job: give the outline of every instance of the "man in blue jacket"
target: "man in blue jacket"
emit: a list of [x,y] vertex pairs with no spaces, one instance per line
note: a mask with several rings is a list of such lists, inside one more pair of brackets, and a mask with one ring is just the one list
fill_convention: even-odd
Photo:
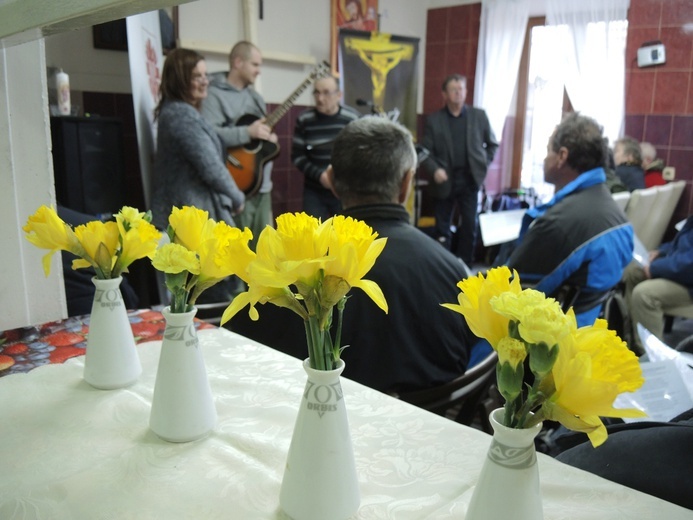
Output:
[[[667,309],[687,305],[693,305],[693,216],[689,216],[684,226],[671,242],[663,244],[649,255],[649,264],[644,266],[633,261],[626,269],[624,275],[626,301],[630,310],[631,322],[634,328],[640,323],[659,339],[663,339],[664,319]],[[633,336],[637,350],[642,348],[636,329]]]
[[574,113],[568,115],[556,128],[549,140],[544,164],[545,180],[555,185],[555,195],[548,203],[532,208],[525,214],[516,247],[507,261],[508,267],[517,270],[524,285],[530,285],[549,296],[556,297],[562,287],[568,286],[578,291],[577,299],[573,304],[579,326],[592,325],[600,312],[604,295],[621,280],[624,269],[632,259],[633,245],[633,230],[625,215],[615,203],[607,186],[604,168],[607,152],[600,127],[593,119]]

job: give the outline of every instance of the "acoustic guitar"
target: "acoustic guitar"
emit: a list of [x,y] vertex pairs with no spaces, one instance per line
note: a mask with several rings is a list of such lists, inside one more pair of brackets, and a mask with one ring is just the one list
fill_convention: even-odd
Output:
[[[243,146],[228,148],[226,164],[228,170],[238,187],[248,196],[252,196],[260,189],[263,179],[263,172],[265,164],[277,156],[281,150],[279,144],[264,140],[255,139]],[[330,71],[329,63],[322,61],[284,102],[267,116],[265,122],[270,128],[274,127],[289,110],[303,91],[317,78],[327,75]],[[260,117],[250,114],[245,114],[236,122],[234,126],[248,126]]]

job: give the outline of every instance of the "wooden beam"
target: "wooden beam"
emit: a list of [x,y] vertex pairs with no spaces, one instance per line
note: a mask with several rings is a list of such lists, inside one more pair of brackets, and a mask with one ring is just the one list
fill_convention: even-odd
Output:
[[192,1],[193,0],[65,0],[59,1],[33,0],[22,0],[0,4],[0,47],[4,48],[54,34],[82,28],[137,14]]
[[[192,49],[197,51],[204,55],[217,55],[228,56],[233,43],[225,44],[195,40],[180,40],[180,47]],[[305,55],[274,51],[267,51],[263,49],[262,54],[263,61],[270,61],[287,63],[291,64],[308,65],[314,65],[318,62],[314,56]]]

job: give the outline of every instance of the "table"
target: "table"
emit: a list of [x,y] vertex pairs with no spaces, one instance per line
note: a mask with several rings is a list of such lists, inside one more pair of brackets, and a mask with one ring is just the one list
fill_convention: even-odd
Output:
[[[171,444],[157,438],[147,427],[160,341],[145,342],[138,347],[143,367],[141,381],[126,389],[107,391],[93,389],[82,380],[83,357],[0,378],[3,412],[0,430],[0,519],[37,519],[66,520],[285,519],[277,504],[282,473],[305,378],[300,361],[221,328],[198,331],[219,416],[218,428],[207,438],[193,443]],[[462,519],[492,437],[415,407],[348,380],[342,379],[362,497],[357,519]],[[693,512],[568,466],[539,453],[539,463],[546,520],[652,519],[691,520]]]

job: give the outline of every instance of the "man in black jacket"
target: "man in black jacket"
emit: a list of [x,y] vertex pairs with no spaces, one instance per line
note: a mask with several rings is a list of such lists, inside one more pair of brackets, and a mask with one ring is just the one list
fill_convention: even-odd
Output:
[[[479,339],[472,335],[461,316],[442,307],[440,303],[456,301],[459,290],[455,285],[469,274],[462,261],[409,223],[410,216],[403,205],[410,190],[417,159],[411,135],[405,128],[384,118],[369,116],[349,123],[336,138],[332,153],[332,165],[328,170],[328,177],[343,205],[342,214],[366,222],[381,237],[387,237],[387,244],[366,277],[379,285],[388,303],[389,313],[384,313],[360,290],[351,291],[344,312],[342,344],[348,346],[341,355],[346,365],[343,375],[377,390],[389,393],[399,393],[432,387],[449,381],[460,375],[485,352],[470,349]],[[266,304],[260,311],[260,321],[252,323],[240,312],[230,322],[231,329],[299,358],[307,357],[302,322],[290,310]]]
[[421,165],[431,178],[430,189],[434,200],[435,228],[436,238],[444,244],[450,247],[452,217],[456,209],[459,216],[456,254],[469,265],[472,261],[475,242],[478,202],[478,192],[486,177],[488,165],[492,162],[498,145],[486,114],[483,110],[465,104],[467,89],[466,77],[459,74],[447,76],[442,85],[442,89],[445,106],[440,110],[429,115],[426,120],[423,145],[431,154]]
[[389,313],[385,314],[361,291],[352,291],[344,313],[343,343],[351,346],[344,351],[342,356],[346,363],[345,375],[376,389],[388,392],[402,392],[431,387],[451,380],[464,372],[469,363],[471,346],[478,340],[470,333],[462,317],[440,306],[442,302],[456,301],[458,290],[455,284],[468,275],[468,270],[462,261],[410,224],[410,217],[403,204],[407,198],[416,166],[416,154],[410,133],[403,127],[384,118],[366,117],[350,123],[338,136],[334,145],[330,175],[335,191],[342,201],[343,214],[365,222],[382,237],[387,237],[387,245],[366,277],[379,285],[388,301]]

